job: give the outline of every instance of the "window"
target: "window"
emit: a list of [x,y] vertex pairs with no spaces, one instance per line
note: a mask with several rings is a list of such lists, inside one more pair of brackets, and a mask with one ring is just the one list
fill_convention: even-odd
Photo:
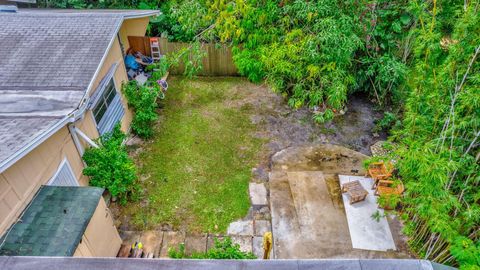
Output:
[[50,180],[47,185],[54,186],[79,186],[78,182],[69,163],[67,159],[65,158],[60,165],[57,171],[53,177]]
[[111,79],[103,93],[100,97],[98,102],[93,111],[94,116],[96,123],[99,123],[104,115],[108,107],[111,103],[116,93],[115,87],[113,81],[113,79]]
[[120,96],[116,90],[114,82],[112,76],[106,85],[97,90],[98,91],[92,111],[98,130],[101,135],[105,133],[110,132],[114,127],[122,118],[124,114],[123,104],[122,104]]

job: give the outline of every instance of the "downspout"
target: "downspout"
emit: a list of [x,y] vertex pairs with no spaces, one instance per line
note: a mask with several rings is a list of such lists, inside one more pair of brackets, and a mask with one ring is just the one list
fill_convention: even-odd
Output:
[[[83,118],[88,106],[89,97],[87,97],[77,110],[72,113],[67,125],[70,133],[74,142],[74,144],[77,150],[80,155],[80,157],[83,157],[85,150],[79,139],[78,134],[83,139],[90,145],[93,147],[98,148],[98,145],[91,139],[85,134],[82,131],[75,127],[75,122]],[[85,164],[82,158],[82,161]]]
[[88,144],[95,148],[99,148],[99,146],[91,139],[84,133],[79,129],[78,129],[74,126],[72,126],[72,128],[75,133],[76,134],[80,135],[81,138],[85,140]]
[[69,123],[68,126],[68,128],[72,137],[73,140],[76,148],[80,155],[80,157],[83,157],[84,151],[84,149],[79,140],[78,136],[76,132],[75,127],[72,123]]

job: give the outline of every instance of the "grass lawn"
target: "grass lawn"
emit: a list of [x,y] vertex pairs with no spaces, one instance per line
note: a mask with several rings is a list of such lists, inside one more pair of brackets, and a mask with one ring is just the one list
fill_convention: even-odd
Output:
[[250,116],[253,112],[252,106],[247,104],[242,105],[241,86],[248,83],[242,78],[216,78],[192,79],[174,78],[169,81],[170,87],[162,109],[153,140],[146,143],[145,147],[137,159],[142,177],[142,185],[145,191],[143,202],[130,204],[123,210],[125,214],[130,215],[134,224],[142,228],[154,228],[164,224],[170,224],[175,229],[182,229],[191,232],[225,232],[229,223],[246,215],[250,205],[248,193],[248,184],[251,177],[251,169],[256,163],[257,157],[262,141],[253,137],[256,127],[250,120]]

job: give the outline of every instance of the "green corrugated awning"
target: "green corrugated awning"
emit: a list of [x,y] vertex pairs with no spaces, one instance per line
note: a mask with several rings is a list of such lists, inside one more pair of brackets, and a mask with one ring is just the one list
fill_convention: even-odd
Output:
[[98,204],[104,190],[101,188],[89,187],[42,186],[37,193],[19,220],[4,234],[0,240],[0,255],[15,256],[72,256],[74,253]]

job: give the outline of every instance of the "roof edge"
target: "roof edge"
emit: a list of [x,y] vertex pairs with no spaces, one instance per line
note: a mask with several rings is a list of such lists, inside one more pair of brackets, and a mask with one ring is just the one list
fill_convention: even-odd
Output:
[[130,19],[137,18],[148,17],[158,15],[160,14],[160,11],[158,10],[145,10],[145,13],[141,14],[123,15],[124,19]]
[[0,173],[2,173],[18,161],[29,153],[39,145],[49,138],[58,131],[66,125],[71,119],[70,115],[67,116],[59,120],[59,121],[42,133],[35,137],[29,143],[24,146],[19,150],[9,157],[0,163]]

